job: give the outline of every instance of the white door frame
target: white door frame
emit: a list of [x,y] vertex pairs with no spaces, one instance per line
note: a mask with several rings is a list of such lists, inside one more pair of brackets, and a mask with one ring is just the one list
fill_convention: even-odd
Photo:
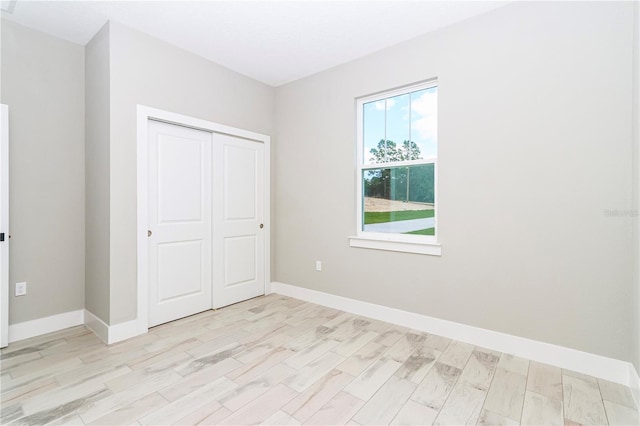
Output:
[[270,272],[270,136],[166,111],[141,105],[137,105],[137,112],[137,301],[136,334],[145,334],[148,330],[148,298],[149,286],[148,267],[149,263],[147,234],[148,228],[148,167],[147,163],[148,155],[148,120],[155,120],[173,124],[216,133],[226,134],[263,143],[265,148],[264,178],[265,182],[264,199],[264,223],[266,227],[264,247],[265,251],[265,294],[269,293]]
[[5,241],[0,243],[0,293],[0,347],[4,347],[8,345],[9,278],[9,231],[8,227],[9,221],[9,163],[8,159],[9,147],[9,133],[8,106],[3,104],[0,107],[1,112],[0,133],[0,223],[0,232],[5,233]]

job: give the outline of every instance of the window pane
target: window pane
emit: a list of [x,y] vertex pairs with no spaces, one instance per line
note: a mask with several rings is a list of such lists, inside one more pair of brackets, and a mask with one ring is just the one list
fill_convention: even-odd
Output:
[[412,140],[421,154],[421,158],[435,157],[437,154],[437,87],[431,88],[411,93],[411,132]]
[[410,151],[402,147],[410,141],[410,95],[406,94],[386,99],[386,138],[387,142],[386,147],[386,162],[393,162],[410,160]]
[[363,104],[363,162],[366,164],[375,163],[376,153],[380,152],[380,147],[384,147],[385,133],[385,100],[367,103]]
[[430,235],[434,235],[435,231],[435,192],[434,163],[407,167],[371,169],[362,171],[363,191],[364,196],[363,205],[363,231],[372,232]]

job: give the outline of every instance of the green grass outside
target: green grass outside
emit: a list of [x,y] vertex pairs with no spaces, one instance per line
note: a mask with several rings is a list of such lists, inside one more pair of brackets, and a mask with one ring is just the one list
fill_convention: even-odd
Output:
[[[383,212],[365,212],[364,217],[364,223],[367,224],[383,223],[387,222],[417,219],[434,217],[434,210],[430,209],[430,210],[399,211]],[[429,236],[434,234],[425,234]],[[422,231],[414,231],[418,233]]]
[[434,236],[435,234],[435,228],[427,228],[429,229],[425,229],[404,233],[406,234],[423,235],[427,235]]

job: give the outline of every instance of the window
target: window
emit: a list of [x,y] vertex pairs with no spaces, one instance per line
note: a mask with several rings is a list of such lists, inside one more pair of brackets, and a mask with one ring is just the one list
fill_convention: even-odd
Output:
[[358,214],[357,219],[358,235],[350,238],[351,246],[440,255],[440,248],[437,237],[437,81],[432,81],[399,90],[359,99],[357,103],[358,136],[357,193]]

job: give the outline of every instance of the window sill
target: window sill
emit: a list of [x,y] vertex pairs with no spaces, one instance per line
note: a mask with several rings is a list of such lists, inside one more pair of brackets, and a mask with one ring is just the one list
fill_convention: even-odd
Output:
[[439,243],[431,242],[415,242],[399,241],[394,239],[390,239],[371,237],[353,236],[349,238],[351,247],[391,251],[412,253],[437,256],[441,256],[441,246]]

